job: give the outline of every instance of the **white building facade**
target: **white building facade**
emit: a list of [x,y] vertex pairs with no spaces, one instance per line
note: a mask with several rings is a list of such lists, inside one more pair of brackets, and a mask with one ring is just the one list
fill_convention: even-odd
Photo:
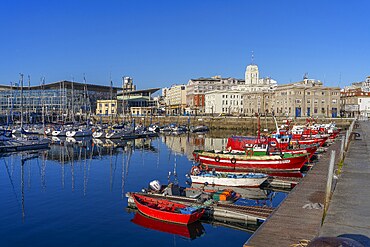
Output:
[[223,78],[220,76],[214,76],[210,78],[204,78],[192,79],[188,81],[187,88],[187,102],[188,110],[187,110],[189,114],[201,114],[205,113],[205,94],[211,91],[220,90],[231,90],[239,87],[239,85],[244,84],[244,81],[233,78]]
[[167,114],[173,115],[174,114],[179,114],[181,115],[185,113],[186,103],[186,85],[182,84],[183,85],[174,85],[169,88],[167,88],[161,92],[164,93],[165,91],[165,102],[167,109]]
[[220,91],[212,91],[205,93],[205,114],[220,114],[225,113],[223,114],[239,115],[243,114],[244,109],[243,108],[243,96],[244,92],[236,90],[229,91],[225,90]]
[[366,118],[370,117],[370,75],[364,81],[352,83],[352,85],[344,88],[341,92],[341,111],[343,116],[350,117],[354,117],[358,116],[362,118]]

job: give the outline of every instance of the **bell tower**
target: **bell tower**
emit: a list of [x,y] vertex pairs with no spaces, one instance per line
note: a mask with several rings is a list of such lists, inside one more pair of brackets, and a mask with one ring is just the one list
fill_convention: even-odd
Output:
[[259,72],[258,67],[255,63],[254,65],[254,55],[252,50],[251,63],[251,64],[246,67],[245,76],[245,84],[250,86],[255,85],[257,85],[259,82]]

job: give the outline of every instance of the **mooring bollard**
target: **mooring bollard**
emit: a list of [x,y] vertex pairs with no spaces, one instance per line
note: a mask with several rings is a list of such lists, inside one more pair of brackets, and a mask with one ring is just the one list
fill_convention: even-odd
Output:
[[336,153],[335,150],[332,150],[331,155],[329,167],[328,174],[326,190],[326,194],[325,203],[324,212],[326,212],[328,208],[331,192],[332,187],[332,183],[334,172],[335,154]]

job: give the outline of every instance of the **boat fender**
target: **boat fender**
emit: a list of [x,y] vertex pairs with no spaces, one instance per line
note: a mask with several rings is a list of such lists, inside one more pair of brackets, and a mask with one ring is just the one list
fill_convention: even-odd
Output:
[[236,163],[236,159],[235,158],[231,158],[231,160],[230,160],[232,164],[235,164]]
[[220,157],[218,156],[216,156],[215,159],[216,162],[220,162]]
[[199,168],[197,166],[193,166],[191,169],[191,174],[194,175],[198,175],[200,172]]

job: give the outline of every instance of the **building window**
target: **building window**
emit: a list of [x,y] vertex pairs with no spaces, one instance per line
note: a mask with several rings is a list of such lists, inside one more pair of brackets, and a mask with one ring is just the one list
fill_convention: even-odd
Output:
[[322,108],[321,111],[323,113],[325,113],[325,108]]

